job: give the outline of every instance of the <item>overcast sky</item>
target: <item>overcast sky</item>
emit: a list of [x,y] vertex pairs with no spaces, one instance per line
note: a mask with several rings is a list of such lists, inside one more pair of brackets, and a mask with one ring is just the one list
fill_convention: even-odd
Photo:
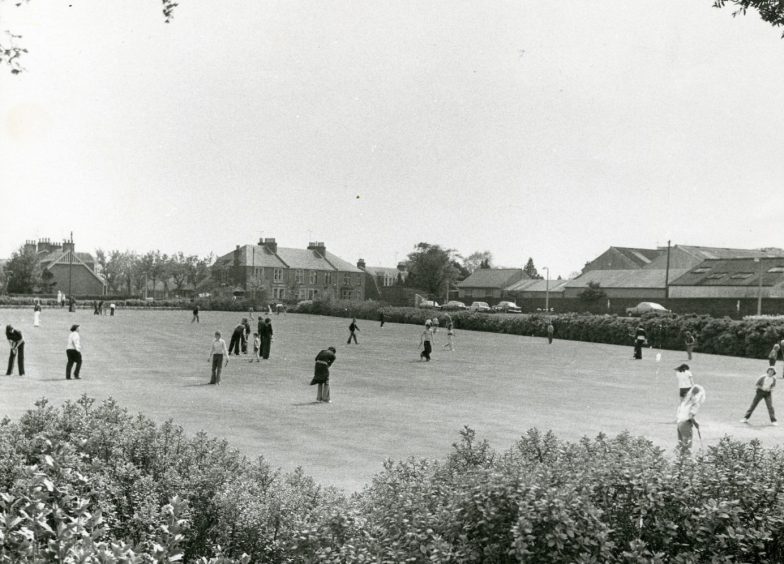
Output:
[[781,246],[784,221],[784,39],[755,13],[736,18],[705,0],[527,2],[401,1],[183,0],[171,24],[164,24],[158,0],[132,0],[55,2],[34,0],[16,9],[11,1],[0,2],[0,25],[24,36],[26,72],[16,76],[0,71],[0,257],[8,257],[26,238],[64,239],[73,230],[78,250],[124,249],[223,254],[262,235],[288,247],[304,247],[310,239],[325,241],[328,250],[352,262],[363,256],[370,265],[393,265],[422,240],[462,252],[491,250],[498,265],[522,266],[529,256],[556,275],[568,275],[612,245],[650,247],[672,243],[744,247]]

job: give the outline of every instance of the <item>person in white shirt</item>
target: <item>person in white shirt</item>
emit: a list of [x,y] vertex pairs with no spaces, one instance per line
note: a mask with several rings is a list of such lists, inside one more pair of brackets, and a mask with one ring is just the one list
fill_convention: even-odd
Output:
[[76,366],[73,375],[75,379],[80,379],[80,371],[82,363],[81,347],[79,329],[78,323],[71,326],[66,350],[67,356],[66,377],[67,381],[71,379],[71,372],[74,365]]
[[699,409],[704,402],[706,396],[704,388],[699,385],[694,385],[683,398],[676,412],[677,435],[681,452],[685,453],[689,452],[691,448],[694,428],[699,429],[699,425],[696,420],[695,417]]
[[769,415],[772,426],[777,426],[777,422],[772,403],[772,390],[775,386],[775,376],[776,372],[774,368],[770,366],[765,374],[758,379],[756,383],[756,393],[751,405],[741,421],[743,423],[748,423],[749,418],[760,401],[764,399]]
[[688,365],[684,363],[674,369],[676,373],[676,376],[679,389],[679,396],[681,401],[694,385],[693,376]]
[[212,362],[212,368],[210,384],[220,385],[220,383],[222,368],[228,365],[229,359],[229,352],[225,342],[221,337],[220,331],[216,331],[214,337],[214,341],[212,342],[210,355],[208,362]]

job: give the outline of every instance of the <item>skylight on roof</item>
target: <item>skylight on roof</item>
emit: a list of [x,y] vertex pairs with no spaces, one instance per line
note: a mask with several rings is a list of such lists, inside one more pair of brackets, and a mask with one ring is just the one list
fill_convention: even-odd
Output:
[[707,276],[706,279],[710,279],[715,280],[723,278],[728,273],[715,273]]
[[732,274],[731,279],[746,279],[750,278],[755,275],[752,273],[742,272],[740,273]]
[[784,266],[774,266],[767,270],[768,273],[784,273]]
[[711,267],[700,267],[693,270],[692,273],[696,274],[700,274],[708,272],[711,270]]

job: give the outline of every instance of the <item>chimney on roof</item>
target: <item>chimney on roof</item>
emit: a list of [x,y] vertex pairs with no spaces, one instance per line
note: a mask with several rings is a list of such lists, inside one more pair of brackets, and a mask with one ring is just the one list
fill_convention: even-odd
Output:
[[233,252],[233,263],[235,267],[239,267],[240,265],[240,245],[236,245],[235,249]]
[[73,253],[75,253],[75,246],[73,241],[72,238],[69,242],[69,240],[63,240],[63,242],[62,247],[64,252],[68,252],[69,251]]
[[324,257],[326,253],[326,248],[324,242],[319,242],[309,242],[307,249],[315,252]]
[[259,241],[260,245],[266,248],[270,253],[277,254],[277,244],[275,238],[264,238]]
[[35,240],[26,240],[24,246],[24,252],[27,253],[35,253],[36,251],[36,244]]
[[362,258],[360,258],[357,262],[356,264],[357,268],[364,271],[366,267],[366,263],[364,259]]

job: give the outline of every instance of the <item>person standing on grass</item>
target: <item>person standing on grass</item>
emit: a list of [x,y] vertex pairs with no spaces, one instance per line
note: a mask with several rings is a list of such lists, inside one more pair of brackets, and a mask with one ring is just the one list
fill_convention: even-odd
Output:
[[78,323],[71,326],[67,344],[66,352],[67,356],[66,375],[67,380],[71,380],[71,372],[75,364],[75,369],[73,373],[75,379],[80,379],[80,372],[82,364],[81,344]]
[[35,300],[34,311],[34,319],[33,326],[35,327],[39,327],[40,325],[40,316],[42,308],[41,307],[39,298]]
[[447,343],[443,345],[443,348],[450,351],[454,351],[454,325],[452,320],[450,316],[447,316],[446,329],[447,327]]
[[229,355],[233,353],[238,356],[240,355],[241,342],[244,334],[245,328],[244,322],[236,326],[232,333],[228,350]]
[[199,305],[195,304],[192,311],[193,315],[191,323],[196,322],[196,323],[200,323],[199,314]]
[[635,333],[634,338],[634,350],[633,359],[642,359],[642,348],[646,341],[646,333],[642,326],[638,326]]
[[693,377],[688,364],[682,364],[675,368],[676,375],[679,391],[679,398],[682,400],[694,385]]
[[695,344],[696,344],[696,340],[690,331],[686,331],[685,334],[685,341],[684,341],[687,354],[688,360],[692,360],[692,356]]
[[115,314],[116,305],[112,302],[109,307],[110,311],[110,316],[114,316]]
[[220,331],[216,331],[214,335],[214,340],[211,346],[210,356],[207,361],[212,363],[212,367],[210,385],[220,385],[222,368],[228,365],[229,359],[229,352],[226,346],[225,340],[222,339]]
[[688,391],[681,401],[676,412],[677,435],[680,451],[687,454],[691,449],[693,437],[693,428],[699,430],[699,425],[695,418],[698,411],[704,402],[706,396],[704,388],[699,385],[694,385]]
[[261,357],[260,356],[260,347],[261,343],[259,333],[255,332],[257,333],[253,333],[253,358],[250,359],[249,362],[253,362],[254,357],[258,363]]
[[352,318],[352,322],[349,326],[350,333],[348,339],[347,344],[350,344],[353,338],[355,344],[358,344],[356,333],[359,329],[356,323],[356,318]]
[[548,321],[547,332],[548,344],[552,344],[553,340],[554,332],[554,327],[551,321],[549,323]]
[[269,359],[271,348],[271,344],[273,337],[273,329],[271,324],[271,320],[268,316],[264,321],[262,329],[260,332],[260,342],[261,340],[260,350],[262,358],[266,360]]
[[385,322],[385,315],[383,311],[380,311],[379,314],[380,327],[383,327]]
[[756,383],[756,387],[755,396],[743,419],[739,422],[747,424],[750,417],[760,401],[764,399],[772,426],[778,426],[772,402],[772,391],[776,384],[775,377],[776,372],[773,367],[769,367],[765,375],[761,376]]
[[315,358],[314,375],[309,385],[318,385],[316,402],[331,403],[330,395],[329,376],[330,376],[329,369],[336,359],[336,349],[331,346],[326,349],[319,352]]
[[241,348],[243,354],[247,354],[248,350],[248,342],[251,332],[250,322],[249,322],[248,318],[242,318],[242,324],[244,329],[241,338]]
[[431,359],[430,357],[432,350],[433,333],[431,327],[431,321],[427,320],[425,324],[425,328],[421,335],[420,342],[419,346],[424,348],[420,354],[420,361],[424,359],[429,362]]
[[780,346],[778,343],[774,345],[769,354],[768,357],[769,366],[774,367],[778,359],[780,352]]
[[434,335],[438,332],[437,331],[440,326],[440,322],[438,316],[435,316],[432,320],[432,327],[433,333]]
[[10,347],[8,365],[6,375],[10,376],[13,372],[14,362],[16,358],[20,377],[25,375],[24,360],[24,341],[22,333],[18,329],[14,329],[12,325],[8,324],[6,327],[6,337],[9,343]]

